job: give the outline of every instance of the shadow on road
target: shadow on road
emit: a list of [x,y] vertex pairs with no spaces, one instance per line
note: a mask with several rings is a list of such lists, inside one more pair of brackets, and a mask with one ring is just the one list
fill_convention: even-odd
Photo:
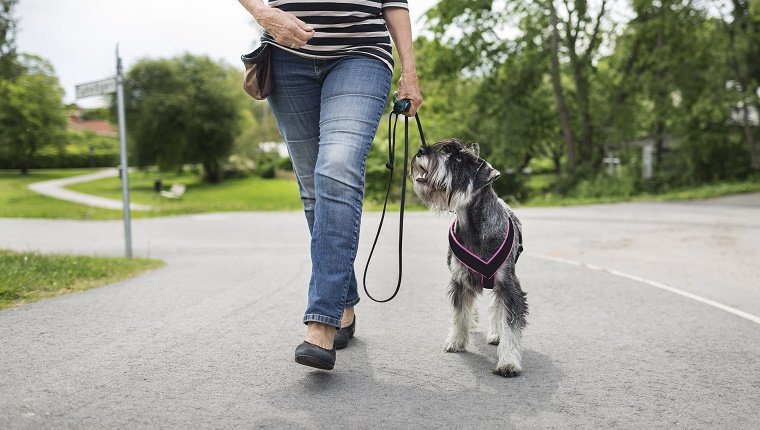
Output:
[[[412,416],[415,428],[424,422],[423,428],[470,424],[478,428],[505,427],[513,415],[519,416],[522,422],[530,422],[543,412],[548,412],[550,401],[563,376],[548,356],[529,350],[524,352],[525,373],[516,378],[504,378],[490,373],[496,362],[495,347],[486,343],[482,333],[477,333],[471,344],[471,351],[448,355],[449,359],[460,362],[473,376],[471,383],[466,385],[451,380],[446,373],[437,374],[436,369],[412,369],[399,373],[396,369],[386,368],[380,363],[373,366],[368,344],[357,338],[347,350],[339,351],[338,368],[334,372],[310,371],[299,367],[292,370],[305,373],[296,383],[282,387],[269,395],[268,402],[273,409],[279,411],[278,415],[256,419],[256,428],[344,428],[372,426],[403,428],[413,424],[409,421]],[[447,355],[441,348],[440,355]]]

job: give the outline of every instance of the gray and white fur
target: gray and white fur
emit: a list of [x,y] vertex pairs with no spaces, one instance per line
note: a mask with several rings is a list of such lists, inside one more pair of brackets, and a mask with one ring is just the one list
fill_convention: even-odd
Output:
[[[479,148],[477,144],[466,146],[458,139],[447,139],[421,149],[413,158],[411,165],[411,174],[415,193],[430,209],[455,213],[458,227],[457,238],[464,246],[485,260],[494,254],[503,242],[510,217],[515,227],[515,243],[512,252],[496,273],[490,308],[490,326],[487,338],[488,343],[498,345],[498,361],[493,373],[508,377],[516,376],[522,371],[521,356],[521,340],[528,310],[525,294],[515,273],[515,264],[522,248],[522,230],[521,223],[507,204],[497,196],[491,185],[501,174],[488,163],[479,157]],[[463,351],[468,343],[469,331],[476,318],[474,304],[476,296],[483,292],[481,275],[471,271],[454,256],[449,248],[447,260],[451,275],[448,291],[453,309],[452,324],[443,349],[448,352]]]

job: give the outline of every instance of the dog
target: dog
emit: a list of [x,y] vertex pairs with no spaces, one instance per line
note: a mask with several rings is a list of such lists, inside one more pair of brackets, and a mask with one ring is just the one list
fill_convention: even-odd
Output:
[[[455,212],[456,218],[450,230],[447,263],[451,273],[448,290],[453,310],[452,324],[443,349],[448,352],[464,351],[468,342],[469,329],[478,324],[474,306],[476,296],[482,293],[484,288],[492,288],[492,301],[490,307],[490,327],[486,342],[498,346],[498,362],[492,372],[507,377],[517,376],[521,371],[521,341],[528,311],[526,296],[515,273],[515,265],[522,248],[522,225],[510,207],[493,190],[492,184],[501,174],[479,155],[479,147],[476,143],[468,146],[458,139],[448,139],[420,149],[413,157],[410,172],[415,194],[431,209],[443,212]],[[487,278],[489,268],[480,263],[489,263],[492,277]],[[499,264],[499,255],[504,263]],[[512,242],[508,241],[511,232]]]

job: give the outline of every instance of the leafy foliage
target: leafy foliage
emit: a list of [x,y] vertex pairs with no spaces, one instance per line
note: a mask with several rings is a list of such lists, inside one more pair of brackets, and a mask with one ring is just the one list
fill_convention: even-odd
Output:
[[187,54],[178,58],[155,60],[141,60],[128,72],[126,87],[127,116],[137,165],[142,167],[157,164],[163,169],[178,169],[186,163],[200,163],[203,167],[207,182],[215,183],[222,180],[223,163],[229,155],[241,127],[244,95],[240,89],[239,72],[204,57]]
[[28,172],[33,158],[40,149],[54,145],[62,139],[65,133],[66,117],[62,101],[63,93],[51,65],[46,61],[38,57],[29,55],[20,55],[17,64],[22,73],[10,80],[0,80],[0,91],[3,95],[0,99],[0,152],[6,157],[17,159],[23,173]]
[[[752,2],[737,0],[725,3],[678,0],[633,0],[627,19],[620,20],[620,3],[613,16],[609,0],[526,1],[500,0],[486,1],[442,0],[427,14],[427,36],[417,40],[416,49],[426,102],[422,112],[427,123],[438,124],[448,134],[479,142],[484,156],[506,175],[495,183],[500,194],[526,197],[522,172],[537,159],[550,160],[557,177],[554,192],[594,197],[597,189],[605,188],[626,194],[712,181],[742,179],[760,170],[760,140],[757,136],[760,88],[760,20]],[[641,153],[643,145],[652,145],[657,156],[654,178],[641,178]],[[625,166],[617,183],[606,177],[602,156],[619,156]]]
[[17,23],[12,11],[19,0],[0,0],[0,80],[13,78],[18,71],[16,60],[16,56],[15,35]]

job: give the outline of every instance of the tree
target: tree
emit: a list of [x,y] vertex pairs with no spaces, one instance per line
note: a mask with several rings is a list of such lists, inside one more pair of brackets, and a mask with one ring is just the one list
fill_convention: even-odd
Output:
[[18,0],[0,0],[0,80],[9,79],[15,75],[16,69],[16,63],[15,59],[16,55],[15,37],[16,21],[13,15],[13,10]]
[[244,109],[243,101],[245,96],[241,88],[240,72],[217,63],[206,57],[187,54],[178,58],[140,61],[127,73],[126,88],[127,118],[132,142],[136,151],[136,164],[141,167],[156,164],[163,169],[176,169],[187,163],[201,163],[204,169],[204,179],[214,184],[222,180],[222,163],[229,155],[240,129],[241,115]]
[[[493,122],[493,132],[501,128],[500,134],[522,129],[521,139],[533,138],[532,144],[524,142],[522,148],[526,154],[524,161],[541,152],[532,146],[542,146],[551,153],[557,164],[556,144],[546,144],[548,139],[555,139],[554,132],[560,131],[560,138],[564,143],[568,171],[573,171],[578,163],[597,171],[603,152],[599,130],[596,124],[600,122],[598,110],[592,106],[595,88],[596,66],[609,24],[607,0],[601,0],[592,8],[587,0],[541,0],[525,1],[503,0],[443,0],[427,14],[434,33],[451,45],[460,58],[465,57],[465,72],[481,78],[486,83],[480,96],[487,98],[492,112],[513,112],[506,121],[519,127],[500,127],[504,123]],[[524,86],[510,86],[514,73],[519,76]],[[548,106],[544,97],[547,87],[555,99]],[[555,119],[553,125],[541,112],[553,112]],[[517,108],[515,97],[526,103]],[[535,133],[529,138],[524,132],[529,130]]]
[[754,110],[756,116],[760,111],[760,55],[760,10],[757,6],[758,2],[754,2],[755,9],[749,0],[731,0],[731,17],[721,17],[723,26],[729,38],[727,54],[727,60],[734,85],[732,89],[739,95],[737,102],[743,136],[743,142],[750,155],[752,169],[760,172],[760,139],[755,134],[758,124],[753,123],[751,116]]
[[26,174],[31,166],[35,154],[40,148],[54,144],[65,135],[66,117],[62,101],[63,92],[51,65],[40,57],[22,54],[19,58],[20,74],[14,79],[3,83],[4,94],[0,103],[0,150],[19,161],[22,173]]
[[[637,0],[632,3],[635,15],[617,40],[614,54],[603,60],[613,71],[615,85],[606,87],[613,96],[606,110],[611,113],[606,125],[613,130],[608,133],[619,141],[649,138],[653,140],[658,158],[655,185],[687,183],[743,177],[748,171],[753,139],[751,121],[743,121],[745,149],[742,149],[739,127],[732,123],[732,111],[739,110],[739,118],[753,97],[745,89],[752,85],[749,71],[755,62],[752,55],[737,55],[750,46],[740,43],[738,28],[731,29],[735,23],[715,17],[709,5],[702,9],[689,0]],[[666,139],[672,142],[669,149],[665,144]]]

